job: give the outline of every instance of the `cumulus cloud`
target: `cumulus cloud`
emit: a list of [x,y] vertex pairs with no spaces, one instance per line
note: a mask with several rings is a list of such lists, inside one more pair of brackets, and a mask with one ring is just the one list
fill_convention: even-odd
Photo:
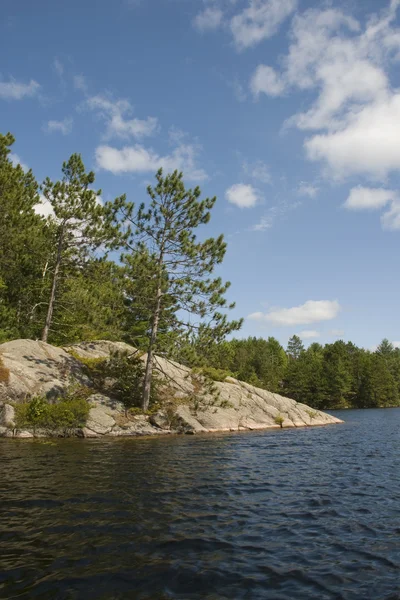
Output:
[[95,111],[106,123],[106,132],[105,137],[109,139],[114,137],[123,139],[127,139],[131,138],[138,139],[154,135],[159,130],[158,119],[154,117],[147,117],[146,119],[128,118],[134,110],[129,101],[124,99],[115,101],[105,96],[97,95],[89,97],[86,101],[86,106],[91,110]]
[[339,178],[356,175],[383,180],[392,172],[400,170],[400,152],[398,141],[400,134],[400,93],[389,77],[391,65],[400,60],[400,33],[394,23],[399,0],[392,0],[380,13],[370,16],[363,25],[342,10],[331,8],[315,8],[296,14],[292,21],[288,53],[279,61],[282,67],[279,73],[267,65],[259,65],[251,78],[250,87],[255,95],[266,94],[271,96],[295,90],[315,92],[314,98],[306,111],[295,114],[287,121],[287,125],[311,132],[304,145],[308,160],[321,162],[329,175]]
[[400,230],[400,201],[396,201],[391,204],[391,206],[388,211],[387,211],[382,215],[381,220],[382,228],[386,230],[396,231]]
[[314,198],[318,193],[319,192],[319,188],[317,186],[310,184],[306,182],[300,182],[299,187],[298,185],[297,191],[298,195],[302,196],[306,196],[310,198]]
[[44,125],[44,130],[48,133],[60,133],[63,135],[67,135],[72,132],[73,120],[70,116],[61,120],[49,120],[45,126]]
[[222,10],[217,7],[207,7],[194,18],[193,24],[195,28],[202,32],[215,30],[219,28],[222,22],[223,16]]
[[263,65],[259,65],[252,76],[250,82],[250,88],[254,97],[258,98],[261,93],[274,97],[274,96],[281,96],[285,89],[285,84],[282,78],[278,75],[274,69],[269,66]]
[[400,341],[393,341],[392,343],[395,348],[400,348]]
[[384,212],[381,218],[382,228],[386,230],[400,230],[400,199],[398,193],[392,190],[381,188],[370,188],[359,186],[351,189],[348,197],[344,205],[345,208],[356,211],[367,210],[376,210],[384,207],[390,204],[388,210]]
[[397,197],[397,193],[391,190],[379,188],[369,188],[361,186],[358,186],[351,189],[348,198],[344,204],[345,208],[352,210],[375,210],[384,207],[387,203],[396,199]]
[[315,330],[304,330],[299,333],[299,337],[302,339],[311,339],[320,337],[320,332],[319,332]]
[[162,168],[169,172],[176,169],[184,172],[186,179],[196,181],[201,181],[206,179],[207,175],[203,169],[197,167],[196,162],[198,147],[191,144],[180,143],[170,154],[162,156],[151,149],[139,144],[118,149],[107,145],[101,145],[96,150],[96,161],[99,168],[109,171],[117,175],[129,173],[135,173],[139,174],[150,173]]
[[248,6],[241,12],[235,15],[231,20],[230,27],[237,49],[242,50],[254,46],[262,41],[271,37],[277,32],[281,24],[293,13],[297,5],[297,0],[249,0]]
[[232,204],[236,205],[240,208],[252,208],[259,202],[260,198],[258,193],[256,189],[251,185],[239,183],[240,184],[235,184],[226,190],[225,195],[226,199]]
[[28,83],[23,83],[19,82],[12,78],[9,82],[0,81],[0,99],[13,100],[18,100],[22,99],[26,97],[30,97],[35,96],[39,92],[40,86],[36,81],[32,80]]
[[337,317],[341,308],[338,301],[321,300],[319,301],[308,300],[302,305],[290,308],[272,309],[267,313],[258,312],[250,314],[247,318],[254,320],[262,321],[276,325],[283,326],[306,325],[311,323],[331,320]]

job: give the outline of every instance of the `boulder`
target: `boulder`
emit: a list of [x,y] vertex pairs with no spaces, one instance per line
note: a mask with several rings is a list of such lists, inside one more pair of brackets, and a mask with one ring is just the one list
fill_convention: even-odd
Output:
[[8,381],[0,381],[0,400],[22,401],[27,397],[42,395],[52,398],[63,394],[73,380],[86,385],[90,384],[88,378],[82,373],[81,364],[64,350],[43,342],[31,340],[14,340],[0,345],[0,357],[3,367],[9,370]]
[[104,411],[102,407],[97,406],[90,409],[86,425],[86,428],[97,434],[103,435],[109,433],[115,424],[115,419]]
[[170,425],[170,421],[164,411],[159,411],[149,416],[149,422],[154,426],[160,429],[164,430],[168,430],[171,428]]
[[11,428],[15,428],[15,411],[14,407],[6,403],[0,405],[0,425],[6,427]]

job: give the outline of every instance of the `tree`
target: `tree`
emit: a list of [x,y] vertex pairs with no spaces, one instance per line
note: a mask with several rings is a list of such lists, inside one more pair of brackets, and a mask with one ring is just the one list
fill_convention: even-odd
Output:
[[125,206],[123,210],[124,218],[131,222],[132,230],[128,246],[132,254],[139,257],[147,256],[145,268],[139,271],[147,276],[143,291],[144,306],[150,308],[150,323],[145,374],[143,384],[143,409],[147,411],[149,404],[155,350],[161,322],[168,324],[168,328],[183,337],[201,331],[204,339],[208,338],[210,343],[221,340],[230,332],[239,328],[242,321],[228,322],[226,315],[220,311],[225,308],[233,308],[234,304],[228,305],[224,295],[231,284],[222,282],[221,278],[210,278],[216,266],[222,262],[227,248],[222,236],[198,242],[194,231],[200,226],[208,223],[216,198],[199,200],[202,191],[197,187],[193,190],[185,188],[182,173],[177,172],[164,176],[160,168],[156,176],[157,183],[155,187],[149,186],[147,190],[151,202],[147,209],[143,202],[135,214],[133,205]]
[[393,344],[386,338],[384,338],[377,348],[376,352],[384,357],[387,357],[392,355],[395,349]]
[[20,165],[14,165],[10,159],[11,147],[15,141],[13,136],[9,133],[0,137],[0,340],[16,337],[28,337],[36,335],[33,318],[36,310],[40,303],[42,288],[42,274],[52,253],[50,238],[50,229],[43,218],[35,212],[35,206],[39,203],[38,186],[31,170],[25,173]]
[[290,358],[295,359],[295,360],[299,358],[301,354],[304,350],[304,348],[303,344],[301,340],[297,335],[294,335],[289,339],[287,349],[287,354]]
[[95,177],[93,172],[86,173],[80,154],[73,154],[68,161],[63,163],[62,170],[63,177],[61,181],[53,182],[48,178],[44,181],[42,188],[44,196],[51,205],[55,216],[51,219],[55,226],[55,240],[56,254],[53,267],[51,286],[46,317],[42,335],[42,341],[47,341],[52,322],[58,286],[62,267],[68,265],[77,268],[86,262],[93,251],[101,247],[104,249],[117,244],[119,229],[115,222],[115,210],[121,199],[103,206],[99,198],[101,191],[96,192],[89,188],[94,183]]

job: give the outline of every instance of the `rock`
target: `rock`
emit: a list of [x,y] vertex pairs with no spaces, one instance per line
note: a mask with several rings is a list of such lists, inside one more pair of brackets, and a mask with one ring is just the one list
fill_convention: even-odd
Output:
[[29,431],[22,430],[18,430],[14,433],[14,437],[19,438],[32,438],[35,436]]
[[0,437],[6,437],[7,433],[10,431],[9,428],[2,426],[0,426]]
[[7,427],[15,428],[15,411],[14,407],[6,403],[1,406],[0,407],[0,425]]
[[95,438],[100,437],[100,434],[97,433],[93,431],[86,427],[83,427],[80,432],[83,438]]
[[103,435],[109,433],[115,424],[115,419],[104,411],[102,407],[98,406],[90,409],[89,414],[86,425],[87,429],[88,429],[97,434]]
[[23,401],[27,396],[46,395],[50,398],[63,394],[70,384],[72,379],[86,385],[90,384],[89,379],[82,373],[81,364],[64,350],[43,342],[31,340],[14,340],[0,345],[0,357],[4,367],[10,371],[8,382],[0,382],[0,400],[6,400]]
[[[279,428],[281,418],[283,427],[300,427],[338,423],[342,422],[332,416],[280,395],[256,387],[228,376],[224,382],[214,382],[219,398],[208,396],[202,384],[202,378],[187,367],[157,356],[155,360],[155,368],[164,389],[164,395],[176,404],[176,413],[170,428],[171,419],[162,411],[149,418],[143,415],[126,420],[123,404],[108,396],[97,393],[90,396],[89,401],[91,407],[86,427],[75,433],[84,437],[149,435],[170,433],[171,429],[180,433],[201,433],[223,431],[254,430],[268,428]],[[99,341],[82,343],[63,349],[32,340],[17,340],[0,345],[0,357],[5,368],[9,370],[9,381],[0,383],[0,402],[7,405],[7,400],[23,400],[27,395],[46,394],[51,397],[63,394],[73,381],[90,385],[90,380],[83,374],[81,363],[70,355],[67,350],[85,358],[107,358],[112,351],[126,351],[136,354],[136,349],[122,342]],[[11,413],[7,412],[7,420],[12,425],[13,419]],[[5,424],[4,417],[0,416],[0,426]],[[140,355],[141,360],[146,361],[146,355]]]
[[150,423],[154,426],[160,429],[165,430],[169,430],[170,428],[170,422],[165,412],[161,411],[158,411],[157,413],[150,415],[149,420]]
[[125,414],[125,409],[124,404],[106,395],[98,393],[90,396],[88,400],[91,406],[96,407],[100,409],[105,413],[115,419],[117,416]]

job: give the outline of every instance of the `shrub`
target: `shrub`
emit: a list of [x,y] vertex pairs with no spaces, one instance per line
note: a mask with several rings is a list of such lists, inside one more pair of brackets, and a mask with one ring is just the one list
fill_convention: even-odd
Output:
[[230,372],[212,367],[203,367],[201,368],[194,368],[193,371],[194,373],[198,373],[202,375],[206,378],[219,382],[224,382],[227,377],[233,375]]
[[10,373],[9,369],[5,367],[1,358],[0,356],[0,383],[3,383],[8,384],[9,382],[9,377]]
[[49,404],[46,398],[41,396],[36,396],[29,401],[23,404],[19,404],[15,406],[15,419],[16,427],[20,429],[25,427],[32,428],[41,428],[51,430],[69,430],[82,427],[86,424],[87,419],[90,408],[86,398],[79,398],[72,395],[59,400],[56,404]]
[[276,424],[280,426],[282,429],[284,421],[284,417],[281,415],[277,415],[274,420]]

